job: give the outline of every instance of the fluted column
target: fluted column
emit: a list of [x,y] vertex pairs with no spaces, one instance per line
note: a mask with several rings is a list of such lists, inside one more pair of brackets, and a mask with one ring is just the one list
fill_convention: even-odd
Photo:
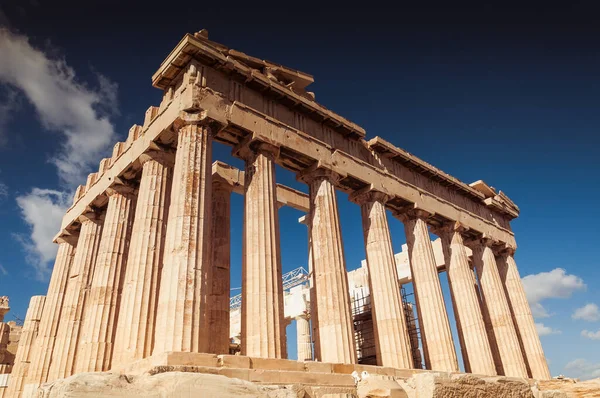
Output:
[[497,375],[491,348],[487,334],[479,301],[474,272],[470,268],[467,254],[462,235],[464,228],[457,224],[451,226],[447,226],[434,231],[441,239],[450,290],[465,369],[467,372],[485,375]]
[[76,356],[79,352],[79,342],[82,317],[86,302],[96,261],[104,217],[92,212],[80,216],[81,226],[77,248],[70,271],[63,302],[63,307],[54,346],[50,368],[47,381],[52,381],[73,375]]
[[47,293],[43,312],[41,318],[37,337],[34,344],[30,366],[25,382],[24,391],[34,391],[42,383],[46,382],[51,362],[59,325],[63,317],[63,307],[69,274],[74,258],[78,236],[71,236],[67,238],[59,238],[59,246],[52,274]]
[[371,191],[359,192],[352,195],[350,199],[361,206],[362,221],[368,271],[371,302],[373,314],[376,353],[378,365],[399,368],[413,368],[413,362],[407,325],[401,297],[396,266],[385,206],[388,196],[380,192]]
[[152,355],[160,278],[163,262],[164,245],[171,183],[174,153],[152,151],[141,156],[142,171],[128,257],[123,286],[112,365],[111,369]]
[[312,349],[311,342],[310,325],[308,317],[306,315],[302,315],[295,318],[296,322],[297,332],[297,357],[298,361],[308,361],[312,360]]
[[91,287],[85,309],[80,340],[80,346],[75,367],[76,373],[87,372],[105,371],[110,369],[123,279],[123,274],[127,264],[127,258],[134,212],[136,193],[132,187],[120,186],[111,187],[107,192],[109,199],[95,267],[92,279]]
[[171,351],[190,352],[207,352],[209,337],[206,332],[206,274],[211,261],[211,202],[212,180],[211,169],[212,147],[212,128],[207,125],[187,124],[178,130],[178,143],[175,161],[164,254],[164,264],[161,277],[155,334],[154,354]]
[[20,397],[23,390],[24,383],[29,370],[32,358],[33,347],[38,334],[39,325],[43,311],[46,296],[32,296],[29,305],[24,322],[13,366],[6,393],[6,397]]
[[514,250],[506,250],[497,259],[500,276],[508,301],[513,321],[516,327],[518,337],[525,354],[526,363],[530,372],[530,376],[535,379],[542,380],[547,380],[551,378],[550,373],[534,321],[514,258]]
[[427,213],[418,210],[398,215],[404,224],[409,256],[409,262],[412,276],[423,349],[427,368],[432,370],[449,371],[458,371],[458,363],[447,314],[431,241],[426,221]]
[[242,326],[242,355],[269,358],[286,358],[285,326],[283,322],[283,295],[278,211],[276,194],[275,165],[274,159],[277,154],[277,148],[262,144],[252,150],[247,147],[239,150],[237,154],[246,160],[245,184],[242,281]]
[[218,354],[228,354],[230,343],[230,209],[231,185],[219,178],[213,176],[212,189],[212,262],[208,276],[207,323],[209,338],[208,352]]
[[473,251],[473,260],[479,281],[483,315],[498,374],[507,376],[522,377],[527,377],[527,372],[522,351],[521,350],[507,300],[496,263],[495,257],[491,247],[492,242],[488,238],[469,243]]
[[353,364],[357,361],[353,323],[345,262],[337,202],[334,183],[339,177],[333,173],[322,169],[318,169],[301,175],[302,180],[309,184],[310,207],[309,218],[310,227],[315,304],[310,304],[317,309],[311,316],[318,316],[317,323],[318,330],[315,350],[321,356],[316,358],[323,362],[342,363]]
[[309,280],[310,320],[310,327],[312,331],[313,355],[313,360],[320,360],[321,356],[318,341],[319,340],[318,333],[319,328],[318,325],[318,315],[317,298],[315,292],[315,288],[313,264],[312,258],[313,254],[311,236],[310,218],[309,215],[304,215],[299,220],[299,222],[307,226],[308,238],[308,264]]

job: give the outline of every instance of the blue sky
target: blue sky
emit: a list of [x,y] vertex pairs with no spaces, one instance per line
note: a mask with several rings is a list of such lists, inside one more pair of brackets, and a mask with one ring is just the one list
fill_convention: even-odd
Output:
[[[379,135],[467,183],[481,179],[508,194],[521,208],[521,216],[512,223],[518,245],[516,260],[525,282],[553,376],[561,373],[583,378],[600,377],[599,242],[600,148],[600,28],[592,20],[596,12],[591,2],[581,1],[559,9],[543,7],[496,8],[489,6],[409,8],[385,12],[375,4],[368,10],[308,8],[291,13],[271,7],[201,5],[183,15],[178,8],[154,10],[150,3],[119,5],[90,1],[75,7],[62,0],[48,7],[34,2],[5,0],[0,6],[0,24],[8,29],[0,32],[0,294],[11,296],[12,316],[24,317],[30,295],[45,294],[55,249],[51,241],[74,186],[85,182],[86,173],[96,170],[99,159],[110,155],[113,142],[125,139],[130,126],[142,122],[146,107],[160,103],[161,92],[151,87],[150,78],[164,58],[185,33],[207,28],[212,39],[239,50],[313,74],[317,101],[364,127],[369,138]],[[280,210],[283,271],[306,265],[307,248],[305,227],[296,222],[301,213],[287,207]],[[359,208],[338,194],[348,270],[358,267],[364,255]],[[240,265],[242,198],[236,195],[232,202],[232,286],[240,286]],[[396,251],[405,241],[402,223],[390,217],[390,225]],[[307,192],[288,170],[277,169],[277,181]],[[215,145],[214,158],[242,167],[225,146]]]

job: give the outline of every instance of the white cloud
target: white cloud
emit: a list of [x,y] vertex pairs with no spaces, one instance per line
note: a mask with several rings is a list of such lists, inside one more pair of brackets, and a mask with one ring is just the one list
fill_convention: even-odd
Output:
[[[57,248],[51,239],[59,230],[61,220],[72,196],[75,186],[86,181],[87,174],[96,169],[101,156],[110,154],[109,149],[115,139],[115,132],[109,117],[117,114],[117,85],[104,76],[93,71],[98,79],[98,87],[92,88],[76,79],[75,71],[62,59],[33,47],[25,36],[12,33],[6,29],[0,28],[0,85],[19,91],[33,106],[40,122],[45,129],[59,134],[61,145],[57,152],[51,155],[49,161],[56,166],[62,190],[32,188],[30,192],[16,198],[24,221],[30,228],[30,236],[20,235],[14,236],[24,247],[28,261],[35,267],[37,278],[45,278],[49,272],[49,263],[55,256]],[[0,110],[8,105],[0,103]],[[7,113],[2,120],[6,123]]]
[[8,274],[8,272],[5,267],[0,264],[0,273],[5,276],[9,275]]
[[572,316],[573,319],[577,319],[586,321],[593,322],[600,320],[600,312],[599,307],[593,303],[589,303],[584,306],[576,309]]
[[543,306],[539,303],[534,303],[529,307],[531,307],[532,315],[536,318],[547,318],[551,316]]
[[572,361],[567,364],[564,369],[569,377],[579,378],[583,380],[587,380],[596,378],[600,378],[600,363],[591,363],[584,359],[579,358]]
[[6,29],[0,29],[0,51],[3,55],[0,59],[0,82],[19,89],[34,107],[41,123],[47,129],[61,133],[62,149],[49,160],[57,167],[61,181],[69,186],[84,180],[92,164],[96,164],[101,155],[105,153],[114,140],[115,134],[109,116],[116,108],[116,85],[103,76],[99,76],[99,87],[95,90],[76,80],[75,71],[67,65],[64,59],[52,58],[43,52],[31,46],[26,36],[14,34]]
[[586,289],[586,285],[581,278],[571,274],[567,274],[565,270],[561,268],[556,268],[549,272],[543,272],[523,277],[522,282],[534,317],[540,318],[549,317],[550,315],[540,302],[551,298],[568,298],[576,291]]
[[26,252],[28,262],[33,265],[36,271],[36,277],[41,280],[45,279],[48,275],[50,271],[49,262],[54,259],[57,249],[57,245],[52,242],[53,238],[59,230],[61,221],[70,201],[71,197],[63,192],[52,190],[46,190],[37,188],[33,188],[31,192],[25,195],[16,198],[17,203],[21,211],[23,218],[31,229],[31,234],[29,238],[22,235],[16,235],[17,240],[21,242]]
[[558,330],[553,329],[550,327],[546,326],[542,323],[535,323],[535,325],[537,332],[539,336],[544,336],[554,334],[561,334],[562,332]]
[[600,330],[599,330],[595,332],[586,330],[582,330],[581,335],[583,337],[593,340],[600,340]]

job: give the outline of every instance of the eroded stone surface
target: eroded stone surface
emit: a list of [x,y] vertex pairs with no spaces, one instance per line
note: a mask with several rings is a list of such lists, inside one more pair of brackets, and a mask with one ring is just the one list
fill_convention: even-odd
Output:
[[99,396],[124,397],[137,396],[141,397],[172,398],[189,398],[202,396],[208,398],[298,398],[297,394],[293,389],[286,387],[274,387],[260,386],[244,380],[234,379],[219,375],[175,372],[170,372],[149,376],[128,376],[115,373],[82,373],[44,386],[38,396],[40,398],[60,398],[69,397],[73,398],[86,397],[95,398]]

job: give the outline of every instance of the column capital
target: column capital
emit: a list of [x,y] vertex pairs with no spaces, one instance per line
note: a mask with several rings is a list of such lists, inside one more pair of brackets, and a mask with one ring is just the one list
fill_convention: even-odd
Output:
[[232,148],[232,155],[247,161],[253,161],[258,154],[261,154],[273,160],[277,159],[279,157],[280,149],[278,146],[262,141],[254,140],[252,134],[250,134]]
[[350,194],[348,199],[352,202],[361,205],[371,202],[379,202],[384,204],[391,199],[391,195],[387,193],[373,189],[371,185],[365,187]]
[[163,149],[157,150],[151,150],[144,153],[140,155],[139,160],[142,166],[149,161],[155,161],[167,167],[173,167],[175,160],[175,152],[171,150]]
[[419,208],[415,207],[417,205],[410,205],[392,212],[393,216],[399,219],[404,223],[410,220],[416,219],[420,219],[426,222],[436,214],[432,213]]
[[224,122],[213,118],[209,117],[206,112],[191,113],[185,111],[181,111],[179,115],[173,123],[173,129],[178,133],[184,128],[188,126],[203,126],[208,128],[211,136],[218,134],[225,126]]
[[54,241],[59,244],[66,243],[71,245],[75,247],[77,244],[79,236],[79,231],[74,231],[64,230],[59,233],[59,234],[55,239]]
[[309,184],[317,180],[327,179],[334,185],[346,176],[332,170],[326,165],[325,165],[320,162],[315,162],[314,164],[303,170],[297,174],[297,180]]
[[495,254],[499,256],[505,257],[509,256],[514,257],[515,251],[516,253],[516,248],[511,246],[505,245],[501,247],[496,249],[496,253]]
[[217,174],[213,174],[212,177],[212,186],[213,192],[218,191],[225,191],[229,193],[233,191],[234,187],[234,183],[230,180],[226,179],[221,176]]
[[137,188],[130,183],[120,180],[121,181],[116,181],[108,188],[107,188],[105,192],[108,197],[110,197],[116,194],[120,194],[127,197],[134,196],[137,192]]
[[487,247],[492,249],[496,252],[500,244],[498,240],[493,239],[488,236],[484,234],[476,238],[466,239],[464,241],[464,245],[474,250]]
[[300,319],[309,320],[311,317],[309,312],[308,311],[304,311],[304,312],[296,316],[294,316],[294,319]]
[[441,237],[445,234],[452,234],[455,232],[461,233],[464,237],[464,233],[470,229],[457,221],[448,221],[439,226],[434,226],[430,229],[433,233]]
[[104,217],[104,212],[103,212],[99,209],[95,207],[88,206],[84,211],[77,219],[78,221],[82,223],[85,221],[91,221],[97,223],[103,221]]

